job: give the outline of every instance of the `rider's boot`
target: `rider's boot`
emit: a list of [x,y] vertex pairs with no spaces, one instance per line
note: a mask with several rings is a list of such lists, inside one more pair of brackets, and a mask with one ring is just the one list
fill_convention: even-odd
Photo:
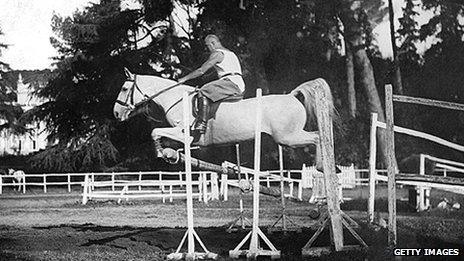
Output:
[[204,96],[200,96],[198,99],[199,103],[199,110],[196,122],[194,128],[193,133],[195,134],[200,134],[194,136],[200,136],[206,132],[207,124],[207,119],[209,112],[209,106],[210,102],[208,98]]

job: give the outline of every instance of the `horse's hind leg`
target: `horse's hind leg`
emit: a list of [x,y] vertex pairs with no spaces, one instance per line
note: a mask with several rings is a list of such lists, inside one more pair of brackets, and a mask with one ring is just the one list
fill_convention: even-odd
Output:
[[302,130],[301,131],[295,132],[288,134],[275,137],[275,141],[279,144],[286,146],[293,147],[302,147],[307,145],[312,144],[316,145],[316,169],[322,169],[322,160],[321,149],[319,139],[319,132],[315,131],[313,132],[309,132]]

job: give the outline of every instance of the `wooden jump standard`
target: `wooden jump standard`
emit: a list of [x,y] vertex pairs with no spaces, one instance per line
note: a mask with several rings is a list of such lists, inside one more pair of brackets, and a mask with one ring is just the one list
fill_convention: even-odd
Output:
[[[327,212],[322,216],[323,221],[321,226],[302,249],[302,256],[308,256],[319,255],[323,253],[331,253],[332,247],[313,247],[311,246],[327,225],[330,223],[331,242],[335,251],[340,251],[367,248],[367,245],[355,231],[351,226],[352,219],[340,210],[340,200],[338,192],[338,178],[336,174],[336,170],[334,154],[334,150],[333,127],[332,118],[329,112],[330,110],[327,102],[328,98],[321,89],[316,89],[315,95],[316,109],[319,133],[319,145],[321,150],[323,163],[324,181],[327,200]],[[360,246],[354,245],[344,245],[343,230],[345,226],[348,230],[360,244]]]
[[[190,126],[189,113],[191,109],[191,105],[188,101],[188,94],[186,91],[183,95],[183,110],[184,132],[185,165],[186,176],[187,204],[187,216],[188,228],[179,245],[175,253],[172,253],[167,256],[167,260],[177,260],[184,259],[190,261],[201,259],[217,259],[218,255],[214,253],[209,252],[194,229],[193,216],[192,174],[191,165],[190,144],[191,140],[190,133]],[[195,252],[195,239],[198,241],[204,252]],[[180,251],[187,237],[187,253],[181,253]]]
[[[257,103],[256,110],[255,143],[254,152],[254,171],[255,173],[253,183],[253,210],[252,229],[237,246],[235,249],[229,251],[229,256],[232,258],[237,258],[242,255],[246,255],[247,258],[257,259],[258,256],[269,256],[274,259],[276,258],[280,258],[281,252],[275,248],[275,247],[262,231],[259,227],[259,191],[260,187],[259,180],[260,173],[261,143],[262,107],[262,93],[261,89],[257,89],[256,94],[256,99]],[[250,239],[249,249],[245,250],[241,250],[242,246],[249,240]],[[261,238],[270,250],[263,249],[260,245],[260,240]]]

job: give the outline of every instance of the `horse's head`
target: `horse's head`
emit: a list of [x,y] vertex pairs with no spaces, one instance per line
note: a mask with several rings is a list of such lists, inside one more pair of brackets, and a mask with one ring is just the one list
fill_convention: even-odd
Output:
[[8,169],[8,173],[9,175],[13,175],[15,171],[14,169]]
[[114,115],[118,120],[123,121],[127,120],[130,117],[137,114],[137,109],[148,103],[150,100],[161,106],[164,110],[168,110],[180,100],[184,91],[191,91],[195,88],[181,84],[169,79],[151,75],[137,75],[132,73],[127,69],[125,67],[126,80],[123,85],[115,103],[113,110]]
[[143,95],[137,92],[137,75],[132,73],[125,67],[126,80],[122,86],[121,90],[119,93],[113,109],[114,116],[120,121],[124,121],[128,119],[130,114],[133,110],[136,103],[143,99]]

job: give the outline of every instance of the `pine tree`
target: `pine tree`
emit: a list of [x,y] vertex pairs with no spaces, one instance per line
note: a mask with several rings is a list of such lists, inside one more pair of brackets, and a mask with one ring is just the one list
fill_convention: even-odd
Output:
[[[8,64],[0,60],[0,131],[7,129],[15,133],[20,133],[24,132],[24,128],[19,123],[19,118],[23,112],[20,106],[15,103],[16,97],[15,91],[17,82],[15,75],[8,72],[11,70]],[[9,47],[6,44],[0,43],[0,58],[2,53],[2,49]],[[0,28],[0,35],[3,34]]]
[[421,61],[421,58],[418,52],[416,45],[419,41],[419,32],[418,23],[415,21],[419,14],[416,10],[419,5],[415,4],[416,0],[406,0],[406,4],[403,10],[403,17],[399,18],[400,26],[397,32],[399,33],[400,37],[401,44],[399,47],[398,54],[404,73],[408,74],[413,72],[410,71],[416,69],[414,65],[419,65]]

